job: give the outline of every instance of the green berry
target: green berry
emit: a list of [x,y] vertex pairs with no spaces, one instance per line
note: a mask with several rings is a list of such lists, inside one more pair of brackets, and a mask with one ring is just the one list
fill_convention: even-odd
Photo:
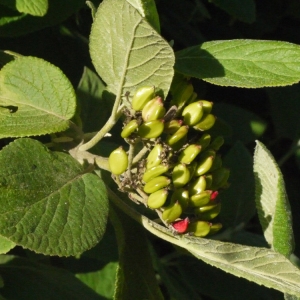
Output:
[[200,152],[202,147],[196,144],[191,144],[183,150],[182,151],[179,156],[178,160],[182,163],[189,164],[193,161]]
[[162,219],[168,223],[172,223],[173,222],[181,216],[182,212],[182,208],[179,202],[178,201],[173,203],[172,203],[167,207],[164,210],[162,214]]
[[147,158],[146,168],[149,169],[150,169],[161,164],[162,160],[163,152],[163,146],[160,144],[156,144],[150,152]]
[[161,207],[165,204],[166,200],[167,200],[168,192],[166,189],[161,189],[149,195],[147,202],[148,207],[149,207],[152,209],[157,209]]
[[206,189],[206,181],[205,176],[201,176],[197,178],[194,181],[190,182],[189,187],[189,194],[191,198],[194,195],[198,194],[202,192]]
[[115,175],[119,175],[125,172],[128,166],[128,158],[127,154],[122,147],[119,147],[111,153],[108,160],[109,166],[111,173]]
[[192,126],[198,123],[201,119],[203,115],[203,111],[202,102],[198,101],[200,102],[196,102],[192,103],[185,107],[182,113],[182,115],[184,118],[184,123],[190,126]]
[[210,201],[211,191],[208,191],[206,190],[198,194],[192,195],[190,198],[190,202],[189,202],[191,207],[199,207],[207,205]]
[[166,187],[170,184],[171,180],[168,177],[164,176],[159,176],[154,178],[148,182],[146,184],[144,187],[144,192],[148,194],[154,193],[155,192]]
[[220,155],[216,155],[213,161],[213,163],[210,169],[210,173],[211,172],[222,167],[222,159]]
[[181,140],[185,138],[188,132],[188,126],[181,126],[175,133],[171,135],[166,138],[166,143],[171,147],[177,143]]
[[218,151],[220,148],[224,143],[224,138],[222,136],[218,136],[211,142],[210,147],[212,149]]
[[190,172],[186,165],[181,163],[175,166],[172,173],[172,182],[175,187],[178,188],[182,187],[190,181]]
[[218,216],[221,210],[221,203],[216,203],[218,204],[208,205],[204,206],[195,208],[194,211],[194,212],[201,220],[206,221],[213,219]]
[[143,108],[149,100],[150,101],[154,96],[154,86],[146,86],[139,88],[135,93],[131,102],[132,107],[135,111],[139,111],[143,109]]
[[170,134],[174,134],[182,125],[183,121],[181,120],[174,119],[170,121],[165,123],[164,132],[165,133]]
[[189,224],[188,229],[187,231],[193,233],[194,235],[195,236],[200,237],[204,237],[210,233],[210,224],[209,222],[201,221],[196,221],[198,222],[193,222]]
[[222,224],[220,223],[214,223],[216,224],[211,224],[210,233],[211,234],[215,234],[217,232],[222,229]]
[[211,140],[211,136],[207,133],[203,133],[201,137],[197,142],[198,145],[201,146],[201,151],[205,150],[209,145]]
[[181,83],[180,83],[178,87],[173,95],[173,99],[171,101],[171,105],[176,105],[179,109],[182,108],[192,95],[194,91],[193,85],[191,83],[187,83],[186,81]]
[[146,171],[143,176],[142,179],[145,183],[149,182],[152,179],[167,172],[169,168],[169,166],[167,165],[157,165],[159,166],[155,166],[150,169],[146,170]]
[[165,114],[166,110],[163,105],[163,102],[161,97],[155,97],[155,98],[149,101],[144,107],[142,111],[142,117],[145,122],[155,120],[162,119]]
[[139,125],[137,120],[135,119],[131,120],[127,125],[126,124],[122,131],[121,133],[121,137],[123,138],[127,138],[137,129]]
[[211,111],[213,106],[213,102],[212,102],[205,100],[199,100],[201,101],[203,106],[203,110],[205,114],[209,114]]
[[189,201],[189,194],[187,189],[181,188],[179,189],[175,189],[171,197],[171,203],[179,202],[183,210],[184,210],[188,207]]
[[159,137],[162,133],[164,128],[164,121],[162,120],[151,120],[153,121],[149,121],[140,125],[138,129],[138,133],[141,137],[146,139],[155,138]]
[[200,155],[198,164],[195,176],[200,176],[206,173],[211,169],[215,156],[215,151],[211,150],[208,150],[206,151]]
[[210,188],[213,190],[217,190],[225,186],[229,177],[230,173],[229,169],[222,167],[220,168],[215,170],[211,173],[212,177],[212,183]]
[[210,129],[215,124],[216,118],[215,116],[211,114],[206,114],[208,115],[203,115],[202,119],[198,123],[193,126],[193,128],[197,130],[204,131]]

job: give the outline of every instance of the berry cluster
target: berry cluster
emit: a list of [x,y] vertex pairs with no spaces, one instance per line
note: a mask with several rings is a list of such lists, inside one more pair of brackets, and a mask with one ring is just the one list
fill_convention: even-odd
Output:
[[209,221],[213,219],[220,213],[221,203],[217,200],[218,190],[228,185],[229,170],[223,167],[221,157],[216,153],[222,145],[224,141],[222,137],[218,136],[214,138],[208,133],[202,133],[215,125],[216,117],[211,113],[212,103],[205,100],[197,100],[197,96],[193,91],[192,85],[184,81],[173,91],[173,99],[169,102],[163,102],[162,98],[155,95],[154,87],[142,87],[135,92],[131,102],[132,109],[126,112],[127,117],[121,136],[131,145],[136,145],[142,142],[149,152],[146,158],[142,158],[137,166],[128,161],[127,153],[121,147],[112,152],[109,158],[109,163],[112,174],[119,175],[118,180],[120,188],[129,192],[134,188],[138,191],[141,197],[135,199],[147,199],[143,202],[150,208],[156,210],[163,223],[180,233],[188,233],[203,237],[217,231],[223,226],[219,223],[214,224]]

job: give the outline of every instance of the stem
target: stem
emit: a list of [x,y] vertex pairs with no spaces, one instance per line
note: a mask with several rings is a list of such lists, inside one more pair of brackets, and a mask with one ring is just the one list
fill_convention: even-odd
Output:
[[95,162],[98,167],[104,170],[109,171],[110,171],[108,162],[108,158],[100,157],[102,156],[96,156],[95,154]]
[[282,157],[281,158],[278,162],[278,166],[280,167],[293,155],[294,155],[297,150],[300,149],[300,140],[298,140],[294,142],[291,146],[287,153]]
[[184,247],[178,238],[175,237],[170,230],[161,225],[160,225],[149,219],[143,215],[134,210],[117,196],[108,186],[107,190],[109,198],[113,203],[115,205],[122,210],[122,211],[135,220],[144,227],[150,232],[160,238],[167,241],[179,246]]
[[128,176],[131,181],[131,169],[134,153],[135,147],[134,145],[130,143],[129,145],[130,145],[128,153]]
[[120,92],[117,96],[116,101],[115,101],[111,116],[110,117],[106,123],[96,135],[88,142],[80,146],[79,149],[81,151],[85,151],[91,148],[97,144],[111,129],[122,115],[122,110],[125,106],[124,105],[120,105],[121,99],[121,89]]
[[140,161],[143,157],[148,151],[148,148],[145,146],[144,146],[137,155],[133,158],[132,165],[133,165]]

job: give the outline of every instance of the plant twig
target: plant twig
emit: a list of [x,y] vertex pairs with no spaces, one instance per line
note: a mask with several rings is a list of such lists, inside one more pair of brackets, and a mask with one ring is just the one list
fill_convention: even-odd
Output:
[[114,105],[111,116],[110,117],[106,123],[96,135],[88,142],[80,146],[79,149],[81,151],[85,151],[91,148],[97,144],[111,129],[116,123],[123,113],[122,114],[122,110],[125,106],[124,105],[120,105],[121,99],[121,95],[118,95],[114,104]]

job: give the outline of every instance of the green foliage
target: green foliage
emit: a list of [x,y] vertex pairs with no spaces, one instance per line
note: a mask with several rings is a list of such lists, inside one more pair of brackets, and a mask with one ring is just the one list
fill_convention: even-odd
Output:
[[[282,1],[172,0],[103,0],[87,4],[96,8],[92,13],[83,0],[68,1],[48,0],[0,0],[0,289],[0,299],[246,299],[300,299],[299,247],[300,233],[300,191],[299,108],[300,7],[297,0]],[[222,205],[220,215],[206,223],[207,233],[214,227],[222,230],[203,238],[184,233],[195,216],[188,203],[192,184],[187,185],[186,177],[192,178],[208,156],[209,162],[205,175],[201,178],[206,195],[212,195],[218,172],[221,183],[215,203],[206,206]],[[146,86],[161,98],[133,110],[131,103],[135,91]],[[151,159],[163,172],[144,182],[141,175],[146,168],[149,150],[159,150]],[[125,170],[115,161],[108,161],[109,154],[120,146],[128,159]],[[206,131],[210,141],[199,141],[204,127],[199,125],[209,115],[213,127]],[[151,191],[160,191],[151,198],[156,209],[149,209],[145,185],[150,180]],[[181,146],[194,145],[186,151],[186,163],[178,164]],[[225,143],[221,150],[213,148],[215,137],[224,136]],[[120,134],[131,119],[136,125],[123,139]],[[175,132],[163,132],[169,120],[176,120]],[[109,163],[122,170],[111,176]],[[174,187],[168,183],[173,180],[180,189],[178,193],[173,196]],[[231,176],[222,181],[221,170],[228,175],[228,168]],[[178,215],[183,216],[177,228],[174,224]],[[177,131],[184,127],[182,137]],[[203,161],[193,160],[198,155]],[[150,116],[151,124],[144,121]]]

